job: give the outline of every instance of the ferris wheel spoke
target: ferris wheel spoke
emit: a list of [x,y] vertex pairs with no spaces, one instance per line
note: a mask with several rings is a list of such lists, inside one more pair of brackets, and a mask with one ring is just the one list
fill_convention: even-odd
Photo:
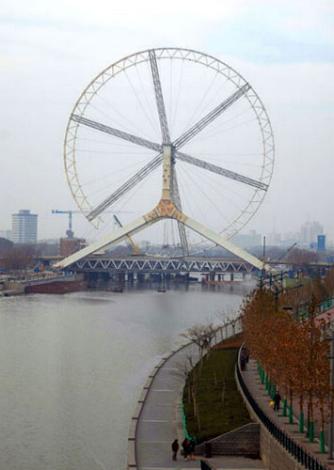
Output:
[[150,173],[161,164],[163,158],[161,153],[159,154],[130,178],[107,198],[103,201],[86,216],[89,221],[93,220],[114,203],[122,196],[136,185]]
[[[182,205],[179,190],[177,179],[176,171],[174,165],[173,169],[172,182],[172,197],[173,201],[176,205],[179,210],[182,211]],[[186,232],[185,227],[182,223],[178,221],[178,228],[183,254],[187,256],[189,255],[189,247]]]
[[149,58],[153,81],[158,112],[163,141],[164,144],[170,144],[170,138],[168,126],[165,106],[163,96],[159,73],[155,52],[154,50],[149,50]]
[[176,151],[175,153],[175,157],[183,161],[207,170],[220,175],[224,176],[228,178],[248,185],[264,191],[268,191],[268,185],[262,182],[223,168],[219,166],[213,164],[196,158],[182,152]]
[[155,143],[148,140],[115,128],[111,127],[90,119],[80,116],[76,114],[72,114],[71,119],[74,121],[86,126],[127,141],[149,149],[160,152],[162,148],[160,144]]
[[234,103],[239,99],[252,87],[247,83],[221,103],[195,124],[187,131],[174,141],[173,145],[177,148],[179,148],[184,145],[190,140],[194,137],[212,122],[227,109]]

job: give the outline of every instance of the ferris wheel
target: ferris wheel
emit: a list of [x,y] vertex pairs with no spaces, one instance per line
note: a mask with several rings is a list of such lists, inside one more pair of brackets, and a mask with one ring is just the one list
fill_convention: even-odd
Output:
[[[102,228],[111,210],[129,208],[140,217],[134,221],[124,220],[124,229],[128,235],[149,227],[163,219],[172,221],[185,255],[189,253],[190,247],[205,238],[228,249],[234,246],[229,240],[254,216],[261,204],[269,187],[274,164],[274,142],[271,124],[263,103],[249,83],[237,72],[225,63],[211,56],[194,50],[175,48],[157,48],[135,53],[116,62],[101,72],[84,90],[75,105],[68,122],[64,146],[65,172],[70,189],[79,208],[87,219],[98,228]],[[122,235],[105,236],[102,242],[94,244],[94,250],[125,237],[121,230]],[[162,189],[161,184],[161,165],[163,169]]]

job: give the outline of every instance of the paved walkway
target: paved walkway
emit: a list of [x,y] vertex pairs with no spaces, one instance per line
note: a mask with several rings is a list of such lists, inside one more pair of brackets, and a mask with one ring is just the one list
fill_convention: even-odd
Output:
[[[168,470],[176,468],[181,469],[200,469],[199,459],[194,461],[186,461],[180,456],[176,462],[171,461],[171,443],[177,437],[181,443],[183,440],[180,409],[181,395],[185,380],[185,366],[190,370],[189,356],[194,364],[198,361],[198,348],[194,345],[189,345],[178,351],[165,362],[154,377],[144,403],[137,425],[136,443],[137,455],[137,470]],[[221,457],[209,459],[209,463],[216,469],[244,469],[264,469],[262,461],[239,457]]]
[[326,465],[329,468],[334,470],[334,463],[328,461],[328,457],[327,454],[321,454],[319,450],[319,442],[310,443],[304,434],[298,432],[298,424],[296,418],[294,424],[290,425],[287,417],[282,417],[282,410],[277,413],[269,406],[270,399],[265,389],[264,385],[262,385],[257,371],[257,366],[255,361],[251,359],[247,366],[247,370],[242,372],[243,379],[249,391],[255,400],[267,416],[281,429],[285,432],[308,452],[313,454],[321,463]]

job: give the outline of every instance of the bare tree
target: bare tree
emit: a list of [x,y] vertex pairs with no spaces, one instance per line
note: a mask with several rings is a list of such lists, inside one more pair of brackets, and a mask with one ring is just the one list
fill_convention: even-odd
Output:
[[304,249],[294,248],[287,256],[286,260],[289,262],[299,265],[306,265],[319,260],[319,256],[318,253]]
[[210,324],[206,325],[195,325],[187,330],[185,333],[181,334],[181,336],[189,340],[198,346],[199,350],[200,358],[200,362],[203,357],[210,349],[214,338],[216,333],[216,329],[211,322]]
[[12,247],[3,254],[3,264],[6,269],[11,270],[21,270],[26,269],[32,267],[35,254],[35,250],[34,246],[30,245],[18,245]]

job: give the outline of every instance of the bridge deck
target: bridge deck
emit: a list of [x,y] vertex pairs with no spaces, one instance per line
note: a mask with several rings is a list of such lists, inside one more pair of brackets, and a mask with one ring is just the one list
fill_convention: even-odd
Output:
[[205,273],[209,273],[213,272],[218,273],[232,272],[237,273],[249,273],[259,271],[248,263],[241,260],[230,260],[215,258],[191,258],[193,257],[180,258],[140,256],[114,258],[103,256],[93,256],[82,259],[71,265],[70,269],[83,272],[120,272],[165,273],[187,273],[192,272]]

